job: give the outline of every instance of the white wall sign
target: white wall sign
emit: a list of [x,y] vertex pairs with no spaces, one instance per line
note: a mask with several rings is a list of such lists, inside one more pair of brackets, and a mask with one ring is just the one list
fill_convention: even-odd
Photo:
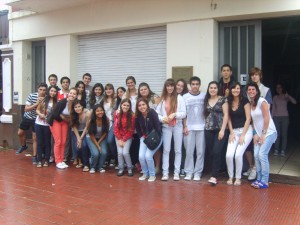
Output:
[[11,63],[12,63],[10,59],[9,58],[5,58],[3,62],[3,110],[4,108],[5,112],[9,112],[12,108],[12,86],[11,77],[12,79]]

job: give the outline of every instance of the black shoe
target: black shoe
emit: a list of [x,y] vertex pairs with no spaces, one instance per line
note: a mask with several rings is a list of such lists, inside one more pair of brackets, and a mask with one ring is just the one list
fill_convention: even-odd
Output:
[[124,174],[124,170],[119,170],[117,174],[117,176],[123,176]]
[[16,152],[16,154],[20,154],[28,148],[28,146],[27,145],[23,146],[19,147],[19,148]]
[[129,169],[128,172],[128,176],[131,177],[134,175],[132,169]]

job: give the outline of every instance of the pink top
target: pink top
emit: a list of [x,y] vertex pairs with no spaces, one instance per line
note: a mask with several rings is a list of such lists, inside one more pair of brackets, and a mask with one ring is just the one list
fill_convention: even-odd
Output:
[[289,116],[289,114],[287,108],[287,104],[290,100],[292,103],[294,99],[290,96],[287,94],[285,95],[275,95],[273,98],[272,115],[273,116],[277,117],[280,116]]

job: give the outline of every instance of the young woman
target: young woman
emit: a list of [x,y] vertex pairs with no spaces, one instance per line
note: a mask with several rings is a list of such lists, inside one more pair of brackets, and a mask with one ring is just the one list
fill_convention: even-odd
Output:
[[86,96],[85,85],[83,81],[79,81],[75,84],[75,88],[76,88],[78,92],[77,99],[81,101],[81,105],[85,108],[86,108]]
[[135,112],[136,103],[138,92],[137,94],[137,90],[135,86],[136,85],[136,81],[134,77],[132,76],[128,76],[126,79],[127,90],[125,94],[126,95],[123,95],[122,99],[124,99],[126,98],[131,100],[132,107],[131,109],[134,114]]
[[205,128],[205,136],[206,148],[209,152],[211,156],[212,171],[212,175],[208,182],[216,186],[217,182],[218,173],[220,169],[222,150],[227,143],[227,139],[226,138],[228,130],[226,128],[228,120],[228,104],[226,98],[218,95],[218,84],[215,80],[209,83],[206,95],[204,101]]
[[95,173],[97,169],[100,173],[102,173],[106,171],[103,167],[107,154],[107,148],[108,150],[107,141],[107,136],[109,129],[109,121],[107,117],[106,116],[105,111],[102,105],[95,105],[92,111],[91,119],[89,128],[88,133],[90,134],[86,136],[87,143],[90,150],[91,156],[90,173]]
[[[281,156],[285,156],[285,152],[287,148],[287,134],[289,123],[289,113],[287,109],[287,105],[289,101],[293,104],[297,104],[297,101],[286,92],[283,88],[281,84],[277,84],[276,89],[277,95],[274,96],[273,99],[272,114],[275,125],[278,133],[278,137],[275,143],[275,146],[274,155],[278,155],[279,154],[279,150],[281,150]],[[280,145],[281,142],[281,147]]]
[[154,129],[161,135],[161,125],[157,114],[155,110],[150,108],[148,100],[144,98],[139,98],[137,101],[137,107],[135,125],[137,133],[140,138],[139,159],[142,169],[143,175],[138,180],[144,180],[148,179],[148,182],[152,182],[156,180],[155,173],[155,167],[153,157],[155,153],[160,147],[162,143],[162,138],[161,142],[157,148],[153,150],[148,149],[144,141],[145,137]]
[[132,165],[132,163],[129,152],[135,128],[134,127],[134,115],[132,111],[131,110],[131,101],[128,99],[123,99],[120,104],[120,108],[119,112],[116,111],[114,118],[114,132],[117,145],[118,155],[118,163],[119,170],[117,175],[119,176],[123,176],[124,174],[124,158],[126,163],[128,171],[128,176],[133,176]]
[[268,188],[269,176],[269,167],[268,154],[272,145],[276,140],[277,136],[277,132],[274,123],[270,114],[269,105],[265,99],[261,97],[259,88],[257,84],[253,82],[251,82],[246,86],[247,94],[251,100],[251,115],[253,123],[254,129],[254,136],[253,140],[254,144],[254,156],[257,176],[257,180],[250,185],[255,188],[260,189]]
[[73,131],[72,132],[72,149],[76,151],[79,158],[83,164],[84,165],[80,164],[76,165],[76,168],[80,168],[83,166],[83,172],[88,172],[89,170],[89,150],[87,145],[85,136],[86,136],[90,118],[90,112],[88,109],[84,109],[84,108],[81,101],[77,99],[73,102],[72,108],[70,125]]
[[53,124],[50,128],[55,141],[54,148],[54,154],[55,158],[56,166],[59,169],[64,169],[68,167],[68,165],[63,161],[64,159],[64,153],[65,145],[68,133],[68,128],[70,120],[70,113],[72,109],[72,104],[75,99],[76,99],[77,95],[77,89],[75,88],[71,88],[69,92],[68,97],[59,101],[53,111],[53,115],[54,119]]
[[183,79],[178,79],[176,83],[176,90],[177,94],[180,94],[182,96],[190,91],[188,89],[187,82]]
[[174,175],[173,179],[177,181],[180,179],[179,176],[181,161],[181,157],[183,134],[183,120],[186,116],[186,109],[184,101],[181,95],[178,95],[175,88],[175,81],[172,79],[167,79],[164,84],[163,90],[162,92],[161,101],[158,105],[156,110],[158,114],[160,120],[163,124],[162,132],[163,134],[163,162],[162,166],[163,172],[162,180],[166,182],[169,178],[169,155],[170,153],[172,136],[174,136],[175,161],[174,164]]
[[95,105],[100,103],[103,97],[103,95],[104,89],[102,84],[100,83],[96,83],[93,87],[92,91],[90,95],[89,106],[90,108],[88,109],[92,109],[94,106]]
[[[233,185],[237,186],[241,185],[241,176],[243,165],[243,156],[246,149],[252,140],[253,136],[253,130],[250,124],[251,121],[250,104],[247,98],[242,95],[241,91],[242,87],[241,87],[240,83],[235,83],[230,89],[228,98],[229,114],[228,126],[230,132],[226,155],[227,171],[229,175],[229,179],[226,184],[230,185],[235,184]],[[233,184],[234,171],[234,158],[235,160],[235,180]]]
[[116,100],[114,96],[115,96],[114,86],[109,83],[105,85],[105,91],[104,96],[101,102],[104,108],[106,116],[109,120],[110,124],[109,125],[109,131],[107,135],[107,142],[109,150],[108,155],[108,161],[110,161],[110,166],[115,166],[115,164],[117,160],[117,152],[114,134],[113,127],[113,114],[114,110],[113,106],[115,105]]
[[114,105],[113,109],[116,110],[120,107],[119,106],[124,94],[125,94],[126,90],[124,87],[118,87],[116,93],[117,96],[116,97],[115,105]]
[[49,166],[49,162],[51,151],[51,133],[49,125],[46,120],[48,114],[55,108],[57,101],[57,90],[56,86],[50,86],[48,89],[47,94],[44,100],[38,106],[36,110],[37,114],[36,120],[35,123],[35,128],[37,139],[37,158],[38,162],[37,163],[37,167],[42,167],[42,154],[45,153],[45,161],[43,165],[45,167]]

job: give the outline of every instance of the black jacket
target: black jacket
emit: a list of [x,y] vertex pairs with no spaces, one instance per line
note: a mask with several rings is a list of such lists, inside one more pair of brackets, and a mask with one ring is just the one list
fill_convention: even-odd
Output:
[[155,129],[161,136],[162,131],[161,130],[162,127],[157,114],[156,111],[150,108],[146,118],[140,114],[139,115],[136,119],[135,122],[135,126],[137,133],[140,138],[144,135],[146,135],[152,131],[152,129]]
[[67,99],[63,99],[57,103],[56,106],[53,111],[53,116],[54,120],[61,122],[62,121],[62,117],[61,119],[60,115],[66,106],[67,104]]

